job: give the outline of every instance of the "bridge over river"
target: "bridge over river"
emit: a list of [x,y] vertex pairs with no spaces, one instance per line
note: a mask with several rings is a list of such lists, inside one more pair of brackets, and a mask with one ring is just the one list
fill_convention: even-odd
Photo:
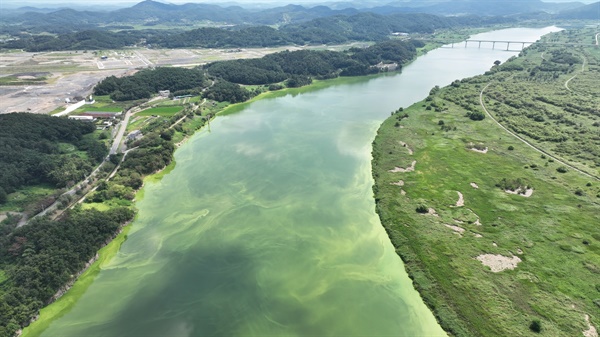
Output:
[[469,39],[460,42],[456,42],[445,40],[425,39],[421,39],[421,41],[428,42],[434,42],[439,43],[445,45],[449,45],[452,49],[456,45],[460,45],[464,44],[465,48],[471,45],[477,45],[480,49],[483,43],[484,47],[491,45],[492,49],[496,49],[497,44],[501,46],[501,49],[505,47],[507,51],[510,50],[511,45],[521,46],[521,49],[516,50],[521,50],[530,45],[534,43],[557,46],[586,46],[589,44],[573,43],[556,42],[538,41],[527,41],[505,40],[489,40]]

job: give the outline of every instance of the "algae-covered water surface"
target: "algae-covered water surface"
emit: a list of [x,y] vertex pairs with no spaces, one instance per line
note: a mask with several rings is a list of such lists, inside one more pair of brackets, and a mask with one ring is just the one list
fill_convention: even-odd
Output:
[[[139,214],[119,252],[103,269],[69,311],[52,321],[43,336],[441,336],[445,335],[414,289],[375,212],[370,165],[371,142],[381,121],[400,106],[406,106],[424,98],[434,85],[445,85],[454,80],[481,73],[490,68],[495,60],[504,60],[516,53],[486,48],[441,48],[420,58],[405,68],[402,74],[331,86],[322,90],[257,101],[237,112],[217,117],[209,129],[199,133],[175,153],[176,167],[159,181],[146,183],[143,199],[137,202]],[[529,40],[537,38],[552,29],[515,29],[483,34],[477,37]]]

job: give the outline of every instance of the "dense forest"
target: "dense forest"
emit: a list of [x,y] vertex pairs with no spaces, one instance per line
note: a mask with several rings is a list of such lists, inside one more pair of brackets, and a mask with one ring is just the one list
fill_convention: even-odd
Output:
[[293,75],[300,75],[321,78],[333,78],[339,75],[346,76],[358,76],[378,72],[379,68],[373,67],[381,62],[393,62],[401,64],[416,57],[416,47],[422,47],[421,43],[417,41],[411,42],[405,42],[397,40],[388,40],[363,49],[359,48],[353,48],[345,52],[300,50],[291,52],[287,51],[271,54],[259,59],[236,60],[211,63],[205,67],[209,74],[226,80],[230,82],[248,85],[267,84],[280,82],[289,78]]
[[6,195],[25,185],[50,184],[57,187],[64,187],[79,181],[92,171],[95,164],[102,160],[108,152],[104,144],[94,138],[91,134],[95,129],[94,124],[84,122],[42,115],[23,113],[0,114],[0,203],[6,202]]
[[19,31],[10,32],[16,39],[0,43],[0,49],[22,49],[33,52],[56,50],[74,50],[117,49],[129,46],[144,45],[154,48],[226,48],[249,47],[266,47],[287,45],[324,44],[344,43],[350,41],[381,41],[387,39],[391,33],[397,32],[416,33],[431,33],[437,29],[445,29],[478,26],[510,22],[511,19],[499,17],[479,17],[475,16],[443,17],[427,14],[402,14],[382,15],[371,13],[359,13],[350,16],[340,15],[324,17],[305,22],[288,24],[277,29],[266,26],[239,26],[227,28],[200,28],[182,32],[178,30],[153,30],[150,25],[147,30],[122,30],[114,32],[106,29],[83,27],[77,32],[59,33],[55,36],[46,34],[32,34]]
[[203,86],[205,79],[202,71],[198,69],[188,69],[169,67],[160,67],[153,69],[145,69],[138,72],[132,76],[118,78],[114,76],[108,77],[99,83],[94,89],[94,95],[110,95],[112,100],[119,101],[133,100],[147,98],[161,90],[169,90],[173,92],[190,89]]
[[[163,67],[142,70],[131,76],[118,78],[114,76],[109,77],[100,82],[94,89],[94,95],[109,95],[113,100],[120,101],[149,98],[160,90],[167,90],[178,93],[194,92],[201,93],[205,98],[218,101],[241,102],[248,100],[253,94],[239,85],[261,85],[285,82],[288,87],[297,87],[311,83],[313,77],[319,79],[333,78],[339,76],[358,76],[376,73],[381,70],[375,66],[380,63],[395,63],[400,66],[416,56],[416,48],[423,46],[421,41],[386,40],[366,48],[352,48],[344,52],[300,50],[296,51],[285,51],[268,55],[258,59],[233,60],[216,62],[189,70],[181,68]],[[206,76],[215,79],[211,86],[207,85]]]
[[7,235],[7,227],[3,225],[0,240],[0,289],[0,336],[7,337],[12,336],[22,326],[27,325],[30,319],[38,313],[41,308],[50,302],[54,294],[74,277],[105,243],[113,237],[121,225],[133,218],[134,212],[127,208],[114,208],[105,212],[94,210],[71,210],[64,220],[54,221],[44,218],[37,218],[27,225],[16,229]]

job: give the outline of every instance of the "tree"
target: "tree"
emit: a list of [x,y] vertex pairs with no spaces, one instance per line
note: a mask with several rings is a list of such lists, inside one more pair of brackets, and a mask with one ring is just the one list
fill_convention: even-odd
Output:
[[3,188],[1,186],[0,189],[0,204],[5,203],[7,200],[7,194]]
[[542,329],[540,320],[536,319],[532,321],[529,327],[530,330],[536,333],[540,333]]
[[495,62],[494,60],[494,65],[497,66],[501,64],[501,61],[500,60],[496,60]]

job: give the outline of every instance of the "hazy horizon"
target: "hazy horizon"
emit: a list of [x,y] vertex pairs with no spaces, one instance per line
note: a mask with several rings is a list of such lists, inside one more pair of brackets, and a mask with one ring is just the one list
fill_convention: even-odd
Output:
[[[269,5],[274,6],[292,4],[310,5],[311,4],[328,4],[345,2],[348,3],[362,3],[363,7],[367,7],[371,4],[378,5],[382,5],[393,2],[410,2],[405,0],[369,0],[365,1],[341,0],[337,1],[317,0],[294,0],[290,1],[274,0],[215,0],[204,0],[200,1],[188,0],[172,0],[168,1],[160,0],[154,0],[159,2],[176,4],[195,3],[203,3],[231,5],[235,3],[242,5]],[[42,0],[28,0],[24,1],[16,0],[0,0],[0,8],[7,5],[13,8],[23,7],[28,6],[45,7],[53,8],[59,6],[67,6],[82,7],[104,5],[108,7],[125,7],[136,4],[144,0],[133,1],[127,0],[88,0],[84,2],[80,0],[59,0],[50,2]],[[578,2],[586,4],[598,2],[594,0],[541,0],[547,3],[555,3]],[[440,2],[435,0],[412,0],[416,2],[426,3],[431,2]]]

